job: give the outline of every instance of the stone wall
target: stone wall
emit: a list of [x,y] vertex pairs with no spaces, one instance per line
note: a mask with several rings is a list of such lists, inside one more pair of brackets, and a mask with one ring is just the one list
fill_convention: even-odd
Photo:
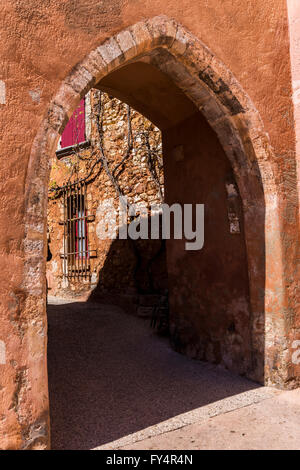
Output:
[[[162,158],[162,146],[160,130],[139,113],[120,101],[96,90],[91,90],[88,100],[90,104],[86,118],[86,123],[89,127],[90,144],[84,149],[71,149],[67,155],[60,156],[61,150],[53,155],[49,186],[48,221],[48,242],[52,258],[47,264],[48,294],[59,296],[88,298],[93,290],[92,299],[111,294],[157,293],[167,288],[167,280],[165,262],[165,251],[161,240],[139,240],[135,241],[106,238],[105,233],[111,221],[108,212],[111,205],[115,208],[118,222],[120,204],[119,194],[100,161],[94,168],[87,184],[87,213],[90,221],[87,225],[90,269],[87,276],[78,279],[63,277],[64,264],[63,260],[64,248],[64,197],[60,188],[68,182],[87,178],[100,155],[97,116],[101,114],[101,128],[103,132],[103,147],[111,172],[125,158],[124,162],[116,171],[116,182],[129,204],[148,208],[152,205],[160,205],[164,189]],[[128,155],[128,137],[131,133],[132,146]],[[155,166],[154,171],[149,164],[149,150],[151,154],[151,161]]]

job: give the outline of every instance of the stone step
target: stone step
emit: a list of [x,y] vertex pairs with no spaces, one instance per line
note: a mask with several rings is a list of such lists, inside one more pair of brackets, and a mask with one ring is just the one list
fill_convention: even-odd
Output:
[[159,305],[161,301],[161,295],[151,294],[145,294],[143,295],[139,295],[139,304],[140,306],[151,307]]
[[152,316],[153,311],[153,307],[147,306],[138,306],[136,312],[138,317],[145,318],[151,318]]

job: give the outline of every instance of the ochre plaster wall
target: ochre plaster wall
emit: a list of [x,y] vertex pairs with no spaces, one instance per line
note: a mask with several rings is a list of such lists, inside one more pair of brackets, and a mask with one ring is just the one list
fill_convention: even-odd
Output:
[[[107,39],[125,28],[158,15],[165,15],[179,24],[212,51],[211,70],[218,70],[219,59],[224,65],[223,81],[235,96],[243,89],[243,98],[254,105],[243,121],[233,115],[240,138],[252,156],[252,147],[257,149],[254,158],[248,160],[249,168],[244,167],[244,176],[251,168],[252,176],[256,173],[255,159],[260,159],[261,179],[264,186],[267,212],[266,291],[253,290],[253,276],[250,277],[251,293],[257,307],[266,293],[268,339],[254,347],[266,350],[265,372],[270,381],[281,386],[296,386],[299,368],[292,364],[290,345],[299,332],[298,250],[299,244],[294,112],[291,77],[288,20],[285,0],[270,1],[260,0],[241,1],[173,0],[114,0],[108,1],[78,0],[69,1],[8,0],[2,2],[0,60],[1,67],[0,100],[1,156],[0,255],[1,337],[5,350],[5,363],[1,364],[1,412],[0,431],[2,448],[44,448],[49,446],[48,400],[46,354],[47,333],[45,319],[41,314],[45,308],[45,286],[41,288],[41,271],[24,253],[46,253],[46,224],[47,178],[39,178],[40,172],[47,174],[50,159],[38,160],[39,147],[43,141],[50,155],[57,137],[56,132],[62,130],[61,121],[49,105],[66,78],[87,55]],[[84,90],[76,81],[69,97],[60,95],[65,104],[59,112],[71,114]],[[185,57],[190,68],[202,67],[199,59],[193,41]],[[253,138],[256,127],[255,112],[260,114],[265,136]],[[222,93],[213,76],[205,82],[218,99]],[[149,38],[139,43],[145,45],[136,48],[138,54],[160,39]],[[256,202],[252,192],[246,205],[249,210],[245,217],[246,222]],[[256,229],[252,223],[251,237],[245,233],[247,249],[251,249]],[[179,40],[171,46],[177,55],[183,54]],[[253,259],[248,258],[248,267],[255,276]],[[53,138],[49,140],[41,125],[47,121],[46,129]],[[263,332],[265,326],[256,321],[257,331]],[[261,319],[261,313],[254,311],[255,318]],[[279,219],[272,220],[272,214],[280,214]],[[269,176],[275,185],[269,185]],[[236,83],[229,71],[236,77]]]

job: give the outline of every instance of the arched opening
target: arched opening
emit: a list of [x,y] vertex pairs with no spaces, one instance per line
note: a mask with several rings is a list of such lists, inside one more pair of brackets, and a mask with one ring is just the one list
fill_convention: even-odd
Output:
[[[44,274],[45,270],[44,251],[46,246],[31,242],[42,237],[45,241],[46,227],[47,182],[49,177],[49,155],[54,151],[60,134],[80,99],[92,86],[96,86],[129,103],[148,117],[162,129],[164,150],[166,157],[166,196],[169,202],[205,203],[208,208],[206,223],[207,235],[204,249],[197,254],[184,252],[181,240],[170,240],[168,252],[168,269],[171,282],[171,333],[174,347],[192,357],[225,363],[228,368],[261,382],[276,380],[272,375],[274,337],[280,333],[280,325],[273,324],[271,347],[266,349],[265,322],[272,311],[272,300],[283,284],[281,255],[274,261],[270,251],[275,248],[281,254],[280,227],[277,212],[277,192],[268,155],[271,151],[257,112],[249,99],[227,69],[196,39],[172,21],[158,17],[122,32],[92,52],[67,78],[54,99],[34,144],[27,179],[27,230],[25,287],[30,299],[28,306],[41,321],[45,322]],[[44,369],[41,374],[44,378],[44,390],[47,391],[46,374],[46,361],[44,356]],[[277,271],[275,288],[272,274],[275,266]],[[270,272],[270,286],[265,283]],[[47,350],[42,338],[41,349]],[[47,409],[47,400],[44,395],[43,402]]]
[[[184,240],[167,240],[167,258],[170,298],[171,337],[175,348],[195,358],[209,360],[216,363],[222,363],[227,367],[239,373],[251,376],[255,359],[252,355],[251,334],[251,313],[243,209],[235,174],[229,161],[216,136],[199,110],[191,101],[157,65],[168,63],[167,52],[156,50],[154,54],[122,67],[108,75],[99,82],[99,87],[122,98],[126,97],[136,108],[147,114],[162,131],[164,163],[166,203],[170,206],[177,203],[184,204],[195,204],[203,203],[205,207],[205,242],[202,250],[186,252]],[[264,244],[263,226],[256,226],[256,232]]]
[[[50,177],[48,211],[49,248],[51,258],[47,264],[48,286],[48,364],[52,443],[53,448],[91,448],[107,445],[153,426],[157,432],[158,423],[173,420],[184,413],[190,419],[195,410],[214,400],[223,399],[258,386],[223,372],[209,371],[202,362],[191,361],[171,351],[170,342],[175,350],[191,358],[204,360],[244,375],[251,371],[250,312],[246,251],[241,200],[231,167],[216,137],[197,109],[164,75],[148,64],[138,63],[122,68],[120,77],[113,76],[117,83],[126,83],[126,75],[136,77],[137,91],[141,90],[137,76],[149,95],[159,89],[159,107],[166,115],[164,122],[160,119],[164,143],[161,158],[163,165],[156,175],[160,182],[160,192],[153,182],[153,167],[142,164],[150,151],[153,166],[161,143],[161,132],[133,109],[94,89],[85,98],[90,114],[80,105],[62,135],[60,148],[54,157]],[[130,240],[102,238],[104,223],[113,222],[110,210],[120,195],[127,198],[128,206],[149,209],[150,199],[157,212],[163,201],[170,207],[203,203],[205,208],[205,242],[202,250],[186,251],[186,238]],[[90,144],[81,149],[66,146],[71,124],[76,138],[81,126],[90,127]],[[133,145],[127,156],[129,128]],[[106,87],[111,94],[115,91],[100,82],[99,88]],[[121,174],[113,170],[122,162]],[[96,146],[101,135],[101,150]],[[166,113],[166,105],[175,108]],[[100,156],[104,161],[95,166]],[[84,212],[87,221],[80,220]],[[168,115],[174,120],[166,123]],[[227,385],[233,384],[230,393]],[[84,115],[84,122],[78,119]]]

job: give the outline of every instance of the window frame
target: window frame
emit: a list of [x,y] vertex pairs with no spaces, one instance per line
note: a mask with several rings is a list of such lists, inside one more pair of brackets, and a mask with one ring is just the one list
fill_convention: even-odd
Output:
[[[61,136],[58,143],[58,147],[56,153],[57,158],[61,158],[65,156],[70,155],[77,149],[81,150],[90,146],[91,122],[90,116],[91,114],[91,92],[88,92],[84,98],[84,109],[85,113],[84,122],[85,129],[84,130],[85,140],[76,144],[73,144],[69,146],[63,147],[61,145],[61,141],[62,137]],[[77,111],[75,110],[73,114]]]

